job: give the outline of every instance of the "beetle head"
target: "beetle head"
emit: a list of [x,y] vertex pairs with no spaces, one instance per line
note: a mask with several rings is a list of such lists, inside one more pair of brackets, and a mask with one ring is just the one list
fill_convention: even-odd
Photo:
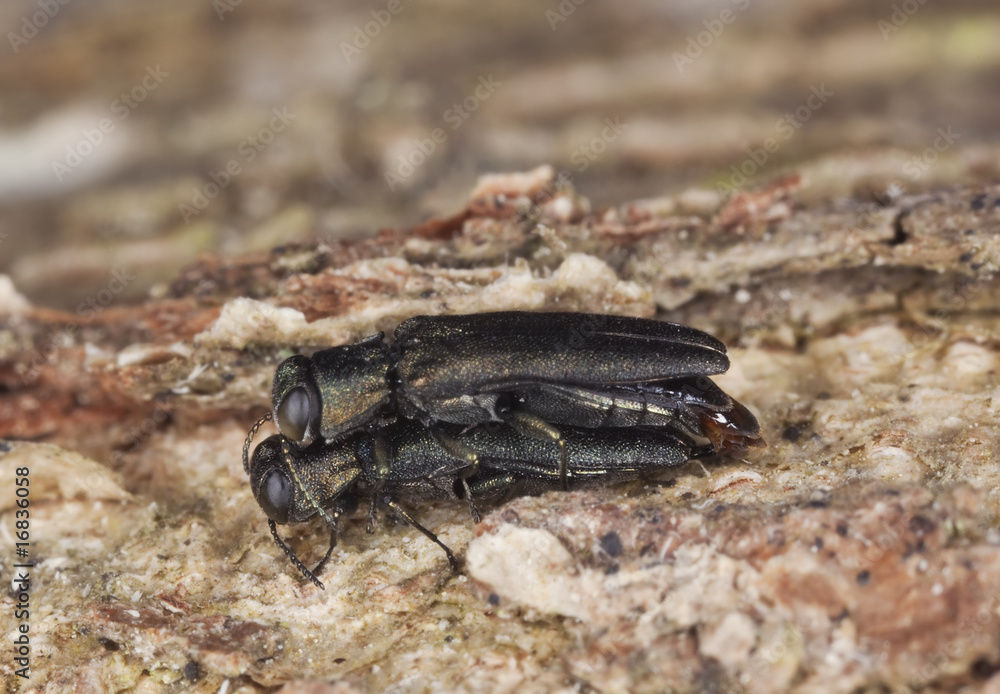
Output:
[[348,440],[338,444],[321,444],[303,449],[299,448],[280,435],[273,435],[262,442],[256,449],[248,466],[252,492],[259,505],[269,518],[279,524],[305,521],[318,513],[331,523],[326,511],[339,497],[343,496],[362,471],[356,461],[353,442]]
[[276,370],[273,382],[272,396],[273,418],[279,430],[288,440],[301,447],[308,446],[319,437],[320,431],[321,402],[320,395],[313,372],[311,359],[302,355],[295,355],[283,361]]
[[272,392],[273,416],[280,432],[298,447],[306,447],[318,440],[333,440],[368,424],[391,397],[389,378],[392,361],[382,332],[353,344],[343,345],[316,352],[312,357],[297,355],[285,360],[276,368]]

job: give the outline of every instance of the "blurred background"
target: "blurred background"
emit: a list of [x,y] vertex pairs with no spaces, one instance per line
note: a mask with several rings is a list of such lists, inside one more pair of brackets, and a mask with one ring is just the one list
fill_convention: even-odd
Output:
[[462,3],[451,0],[384,0],[332,3],[316,0],[180,0],[134,3],[118,0],[6,0],[0,8],[0,269],[35,303],[71,310],[118,278],[116,299],[129,300],[164,291],[165,284],[201,252],[232,254],[291,242],[360,238],[387,227],[404,228],[460,210],[478,174],[554,166],[598,207],[695,189],[723,192],[760,187],[791,170],[805,172],[803,196],[833,200],[840,196],[876,196],[1000,177],[1000,11],[992,0],[958,2],[813,0],[626,1],[562,0]]

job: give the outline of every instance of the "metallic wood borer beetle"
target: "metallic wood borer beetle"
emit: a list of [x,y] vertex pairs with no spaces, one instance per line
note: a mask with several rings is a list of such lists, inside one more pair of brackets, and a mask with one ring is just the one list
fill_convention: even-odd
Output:
[[[320,589],[324,587],[317,577],[336,546],[338,519],[364,498],[370,499],[368,533],[373,532],[376,506],[383,505],[442,548],[455,571],[459,563],[450,549],[433,533],[412,517],[397,501],[404,497],[408,500],[463,497],[480,498],[504,495],[519,485],[536,492],[563,479],[560,450],[554,442],[524,436],[504,424],[483,424],[464,431],[460,425],[441,424],[443,431],[477,453],[477,470],[466,478],[465,462],[455,457],[426,426],[412,420],[402,419],[379,429],[358,431],[329,444],[320,442],[301,449],[280,434],[261,441],[249,462],[246,455],[258,426],[249,433],[244,448],[244,467],[250,478],[252,492],[267,516],[272,537],[295,566]],[[636,429],[563,427],[562,435],[570,450],[569,475],[575,480],[596,482],[634,479],[649,472],[683,465],[688,459],[713,453],[711,446],[700,446],[662,429]],[[320,514],[330,530],[330,547],[316,568],[310,571],[278,535],[275,525],[306,521]]]
[[305,447],[316,441],[332,442],[358,429],[381,425],[397,416],[422,421],[451,454],[466,461],[471,472],[475,470],[477,452],[443,430],[439,423],[468,425],[503,421],[526,437],[557,442],[560,448],[560,467],[564,485],[570,473],[561,427],[658,427],[683,435],[707,438],[717,450],[756,444],[760,429],[752,414],[706,378],[729,369],[724,343],[705,333],[683,325],[637,318],[595,314],[502,312],[470,315],[420,316],[403,321],[395,331],[395,343],[387,345],[381,332],[357,343],[323,350],[310,357],[297,355],[283,361],[276,370],[272,393],[272,413],[279,430],[294,446]]

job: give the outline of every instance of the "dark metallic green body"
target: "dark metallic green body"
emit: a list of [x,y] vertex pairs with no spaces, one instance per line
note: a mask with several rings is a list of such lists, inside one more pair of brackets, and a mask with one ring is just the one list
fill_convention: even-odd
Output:
[[413,418],[432,417],[439,420],[467,424],[498,419],[496,401],[501,394],[543,389],[554,386],[590,389],[725,372],[730,364],[723,344],[707,334],[685,326],[636,318],[588,314],[508,312],[459,316],[416,317],[401,323],[395,334],[400,355],[396,368],[398,376],[397,396],[400,414]]
[[[453,555],[431,532],[421,526],[396,504],[397,499],[460,498],[468,488],[474,497],[492,496],[522,485],[533,491],[558,485],[562,478],[559,446],[555,442],[526,437],[507,425],[483,425],[464,432],[457,426],[445,425],[443,432],[477,453],[478,465],[474,471],[440,444],[438,437],[426,427],[412,420],[402,420],[373,431],[362,431],[328,444],[318,443],[302,450],[280,435],[270,436],[257,447],[247,467],[253,494],[271,522],[275,539],[302,573],[321,586],[313,571],[307,570],[275,533],[272,523],[296,523],[321,515],[331,529],[331,552],[336,540],[336,519],[363,498],[370,498],[372,515],[376,502],[388,506],[444,549],[453,565],[457,565]],[[680,466],[691,457],[711,452],[659,429],[567,428],[562,432],[569,454],[570,479],[584,481],[633,479],[656,470]],[[465,487],[460,483],[464,475],[471,472]]]
[[254,453],[252,466],[246,456],[254,433],[270,414],[256,424],[244,447],[244,460],[256,499],[267,514],[274,539],[294,563],[314,584],[322,585],[276,534],[275,523],[299,522],[321,514],[331,531],[330,552],[336,541],[336,519],[363,498],[371,498],[370,530],[376,503],[389,508],[443,548],[454,567],[458,563],[449,549],[398,505],[397,498],[416,499],[434,496],[464,497],[477,521],[476,499],[523,487],[568,486],[579,481],[635,478],[650,470],[679,465],[690,458],[759,444],[760,431],[753,415],[706,378],[729,368],[725,346],[710,335],[685,326],[636,318],[588,314],[504,312],[458,316],[419,316],[400,323],[391,346],[378,334],[356,343],[286,360],[276,370],[272,394],[273,418],[282,434],[265,440]]
[[299,355],[284,361],[276,371],[272,396],[274,418],[281,432],[300,447],[321,439],[330,442],[360,428],[402,416],[433,426],[439,423],[472,424],[503,421],[519,427],[522,434],[558,437],[558,430],[541,431],[547,425],[587,427],[661,427],[687,435],[704,436],[721,445],[713,435],[717,424],[729,433],[728,443],[752,442],[759,437],[759,428],[753,416],[705,377],[724,372],[729,365],[724,344],[706,333],[681,325],[636,318],[590,314],[505,312],[456,316],[418,316],[405,321],[396,329],[394,345],[385,344],[381,333],[357,343],[321,351],[309,358]]

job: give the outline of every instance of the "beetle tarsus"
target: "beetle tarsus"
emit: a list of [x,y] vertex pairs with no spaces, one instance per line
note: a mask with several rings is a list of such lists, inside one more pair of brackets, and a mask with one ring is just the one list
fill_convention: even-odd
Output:
[[704,445],[696,446],[691,449],[691,459],[697,459],[714,456],[717,451],[712,444],[706,444]]
[[467,476],[462,476],[460,480],[469,508],[473,521],[477,524],[481,522],[481,516],[474,501],[472,489],[470,487]]
[[376,503],[377,495],[373,495],[370,503],[368,516],[366,524],[366,533],[370,535],[375,533],[376,511]]
[[446,545],[431,531],[422,525],[390,497],[383,497],[381,502],[391,509],[408,524],[414,528],[440,547],[445,552],[450,565],[453,571],[459,572],[459,565],[458,561],[450,548]]

